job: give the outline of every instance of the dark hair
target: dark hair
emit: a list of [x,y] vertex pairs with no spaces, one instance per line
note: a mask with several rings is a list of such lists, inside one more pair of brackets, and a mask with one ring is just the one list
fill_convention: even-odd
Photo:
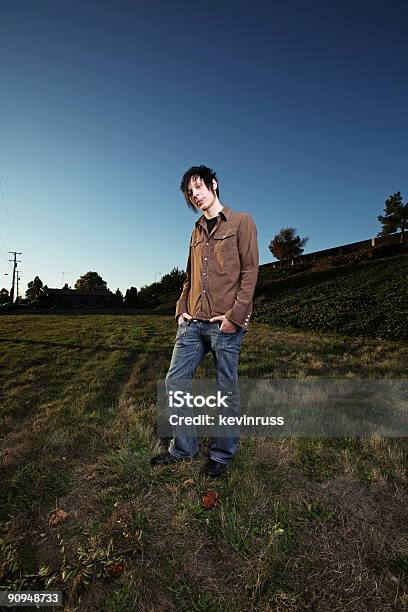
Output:
[[217,180],[217,188],[215,192],[218,198],[219,198],[218,180],[215,171],[203,165],[191,167],[188,171],[186,171],[181,180],[180,189],[183,193],[187,203],[188,207],[196,213],[199,211],[190,200],[188,193],[188,187],[189,183],[192,178],[201,178],[204,182],[207,188],[214,194],[213,184],[212,183],[213,179]]

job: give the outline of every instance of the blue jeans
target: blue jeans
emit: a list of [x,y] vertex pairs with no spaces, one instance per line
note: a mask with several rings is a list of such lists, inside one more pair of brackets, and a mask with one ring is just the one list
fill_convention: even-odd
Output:
[[[194,319],[181,323],[178,327],[171,363],[166,378],[166,392],[179,390],[181,385],[188,386],[199,366],[202,362],[207,352],[211,351],[214,359],[218,386],[221,391],[231,389],[238,380],[237,369],[241,344],[246,331],[240,327],[233,333],[220,332],[220,322],[211,323]],[[198,452],[197,438],[194,428],[190,428],[184,432],[179,427],[174,432],[174,436],[169,445],[169,452],[179,459],[195,456]],[[214,438],[209,450],[209,458],[222,463],[228,463],[236,452],[239,441],[239,435],[220,437]],[[240,416],[239,392],[228,409],[228,416]],[[223,408],[219,408],[219,414],[222,414]]]

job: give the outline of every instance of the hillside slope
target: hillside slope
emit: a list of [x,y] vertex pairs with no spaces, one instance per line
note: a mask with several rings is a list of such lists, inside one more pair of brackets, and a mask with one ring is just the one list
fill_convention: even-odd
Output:
[[[313,269],[311,265],[282,269],[274,269],[264,266],[260,270],[254,301],[254,321],[280,327],[291,327],[299,329],[341,333],[352,335],[374,337],[397,340],[408,340],[408,255],[399,255],[382,259],[373,259],[332,266],[327,269]],[[173,291],[159,297],[159,304],[155,309],[173,311],[180,292]]]
[[399,340],[408,340],[408,255],[347,265],[322,271],[313,271],[301,272],[288,278],[260,282],[257,287],[254,312],[254,317],[257,321],[280,327],[288,326],[300,329],[309,329]]

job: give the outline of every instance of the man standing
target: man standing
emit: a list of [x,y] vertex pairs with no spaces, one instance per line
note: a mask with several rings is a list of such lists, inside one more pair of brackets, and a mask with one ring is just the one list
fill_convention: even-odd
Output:
[[[236,383],[238,379],[237,371],[240,347],[251,316],[253,296],[257,279],[259,261],[256,226],[249,214],[235,212],[220,203],[218,181],[215,172],[205,165],[191,167],[183,176],[180,187],[188,206],[196,213],[199,209],[203,214],[196,223],[191,236],[185,282],[175,310],[178,327],[172,358],[166,380],[166,392],[177,388],[177,382],[191,380],[208,351],[212,352],[216,369],[218,384]],[[214,438],[209,450],[209,458],[200,473],[214,477],[222,475],[237,450],[240,436],[227,436]],[[151,466],[164,465],[192,458],[198,453],[197,436],[180,431],[175,433],[167,451],[151,458]],[[239,400],[233,409],[239,415]]]

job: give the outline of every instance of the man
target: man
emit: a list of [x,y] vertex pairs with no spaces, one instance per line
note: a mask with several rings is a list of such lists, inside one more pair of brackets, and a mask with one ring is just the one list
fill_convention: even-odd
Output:
[[[185,282],[175,310],[178,327],[172,358],[166,380],[166,391],[177,389],[182,380],[190,381],[208,351],[212,352],[216,369],[218,384],[225,388],[238,381],[237,369],[241,344],[251,316],[253,295],[257,278],[259,261],[256,226],[249,214],[235,212],[220,203],[218,181],[215,172],[205,165],[191,167],[183,176],[180,187],[188,206],[196,213],[199,209],[203,214],[196,223],[191,236]],[[222,475],[236,452],[240,436],[222,435],[213,439],[207,462],[201,471],[205,476],[216,477]],[[176,431],[167,451],[152,458],[151,465],[165,465],[194,457],[198,452],[197,438],[190,428],[189,432]],[[232,410],[239,415],[239,398],[234,406],[231,401]]]

